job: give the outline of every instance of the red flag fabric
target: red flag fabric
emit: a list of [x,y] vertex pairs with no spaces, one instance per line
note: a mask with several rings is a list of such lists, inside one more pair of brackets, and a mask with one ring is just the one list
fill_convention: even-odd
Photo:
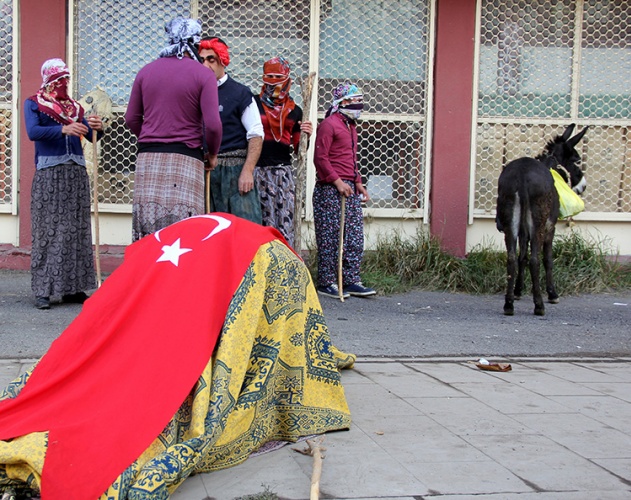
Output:
[[212,354],[231,300],[258,248],[263,244],[282,237],[276,230],[260,226],[227,214],[216,213],[190,218],[172,225],[129,246],[123,263],[85,303],[82,311],[50,348],[16,398],[0,401],[0,439],[5,440],[40,431],[49,431],[49,440],[42,475],[41,493],[43,500],[97,499],[109,486],[151,443],[169,421],[193,387]]

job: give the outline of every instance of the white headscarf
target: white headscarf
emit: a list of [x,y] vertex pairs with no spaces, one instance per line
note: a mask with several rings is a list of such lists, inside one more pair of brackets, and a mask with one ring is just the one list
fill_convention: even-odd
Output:
[[54,59],[49,59],[44,62],[41,68],[42,83],[41,88],[43,88],[61,78],[69,77],[70,75],[68,68],[64,61],[58,58],[52,58]]
[[170,45],[161,50],[158,57],[169,57],[176,56],[179,60],[183,57],[185,52],[188,52],[193,58],[197,60],[197,55],[195,46],[198,45],[201,40],[202,27],[199,21],[194,19],[178,17],[168,22],[165,26],[165,30],[168,35]]

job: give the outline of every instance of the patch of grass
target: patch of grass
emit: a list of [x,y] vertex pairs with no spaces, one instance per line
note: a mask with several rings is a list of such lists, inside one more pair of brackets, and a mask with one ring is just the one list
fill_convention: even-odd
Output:
[[506,253],[484,246],[478,245],[471,251],[463,262],[463,268],[458,285],[458,291],[461,291],[473,294],[490,294],[503,292],[506,285]]
[[[362,264],[362,278],[368,286],[373,286],[383,293],[396,293],[418,287],[435,290],[456,290],[458,278],[464,262],[442,251],[437,240],[430,237],[426,232],[419,229],[413,239],[403,239],[398,232],[393,232],[388,238],[379,238],[375,250],[365,252],[364,260]],[[441,272],[433,272],[439,268]]]
[[[489,294],[504,293],[506,285],[506,251],[481,244],[471,250],[465,259],[459,259],[443,251],[438,241],[430,236],[426,231],[419,229],[413,238],[404,239],[397,231],[379,239],[374,250],[366,251],[362,265],[362,280],[368,286],[374,287],[382,294],[404,293],[414,288],[436,291],[459,292],[473,294]],[[631,289],[631,263],[621,263],[611,256],[612,252],[608,241],[587,240],[579,233],[574,231],[564,235],[557,235],[553,244],[554,276],[557,292],[562,295],[574,295],[582,293],[600,293],[610,291]],[[315,251],[311,251],[305,260],[315,278],[317,274],[317,257]],[[528,267],[526,271],[524,293],[530,293],[531,283]],[[542,284],[544,289],[543,266],[541,264]]]
[[279,500],[279,498],[276,494],[272,492],[268,486],[262,485],[264,488],[263,492],[257,494],[253,494],[235,498],[234,500]]
[[623,264],[609,257],[608,252],[610,245],[608,241],[593,242],[583,238],[576,232],[572,232],[565,235],[557,237],[553,245],[554,269],[555,284],[559,292],[567,295],[583,293],[596,293],[631,288],[631,264]]

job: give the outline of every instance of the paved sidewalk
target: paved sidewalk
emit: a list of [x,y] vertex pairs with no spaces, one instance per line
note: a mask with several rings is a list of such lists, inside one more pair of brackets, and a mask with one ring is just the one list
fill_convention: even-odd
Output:
[[[610,500],[631,499],[631,358],[493,359],[512,363],[512,371],[503,373],[481,371],[466,358],[360,359],[354,369],[343,371],[343,380],[353,419],[350,431],[327,434],[323,444],[327,449],[320,486],[321,498],[413,500],[428,498],[456,500],[491,499],[514,500],[545,499],[579,500],[588,499]],[[175,500],[228,500],[269,490],[283,499],[309,499],[312,458],[292,451],[307,446],[301,443],[252,458],[233,468],[189,478],[171,497]],[[35,360],[0,360],[0,383],[2,387]]]

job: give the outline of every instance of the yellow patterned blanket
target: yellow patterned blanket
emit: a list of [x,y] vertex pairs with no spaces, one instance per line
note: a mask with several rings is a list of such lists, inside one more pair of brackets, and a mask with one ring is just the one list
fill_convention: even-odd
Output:
[[[106,499],[167,499],[190,474],[213,471],[239,464],[265,443],[276,440],[295,441],[302,436],[349,428],[351,420],[338,369],[352,367],[356,357],[338,351],[332,344],[315,289],[306,266],[284,245],[274,240],[259,249],[231,302],[217,349],[189,395],[163,431],[138,459],[123,472],[101,498]],[[0,492],[9,487],[37,494],[47,446],[47,433],[34,433],[6,442],[0,441]],[[29,376],[29,371],[7,387],[0,398],[12,397],[20,391]],[[186,331],[182,330],[182,342],[186,342]],[[163,370],[177,370],[176,366],[167,366]]]

